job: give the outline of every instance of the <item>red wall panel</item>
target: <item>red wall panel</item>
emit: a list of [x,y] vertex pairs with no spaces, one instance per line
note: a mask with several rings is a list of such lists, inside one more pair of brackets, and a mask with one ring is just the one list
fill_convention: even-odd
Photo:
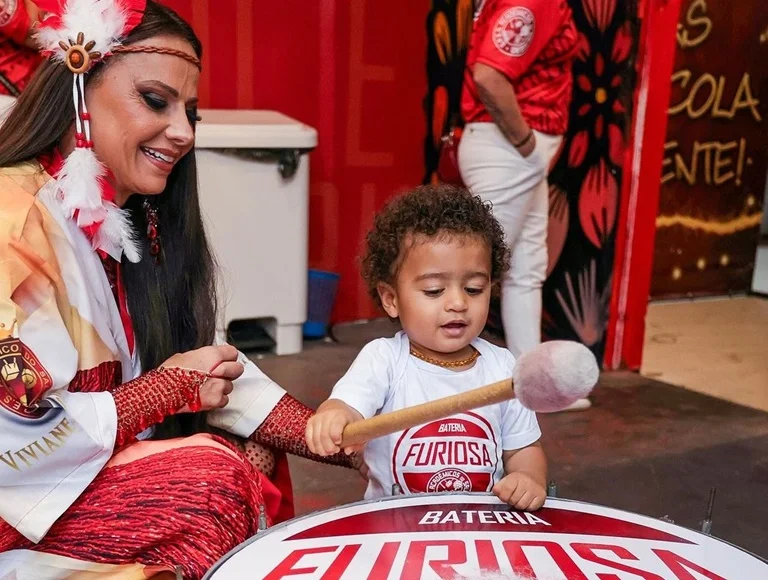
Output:
[[163,0],[192,24],[204,44],[203,72],[200,89],[201,107],[275,109],[318,129],[320,144],[311,157],[310,266],[336,271],[342,275],[335,317],[337,321],[369,317],[375,313],[360,278],[356,259],[374,212],[397,190],[420,183],[424,169],[422,146],[426,126],[422,105],[426,90],[426,52],[425,21],[429,6],[428,0],[391,0],[387,2],[324,0],[284,0],[280,2],[254,2],[245,0]]

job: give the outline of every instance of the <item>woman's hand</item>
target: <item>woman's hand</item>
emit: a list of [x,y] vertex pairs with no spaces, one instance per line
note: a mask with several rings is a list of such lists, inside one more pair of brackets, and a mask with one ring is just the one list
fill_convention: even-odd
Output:
[[[162,366],[167,367],[176,367],[197,370],[212,375],[202,385],[199,392],[201,406],[200,410],[205,411],[225,407],[229,401],[228,396],[233,390],[232,382],[243,374],[244,366],[237,361],[238,351],[232,345],[209,346],[174,355],[164,362]],[[190,412],[189,406],[185,405],[179,412]]]

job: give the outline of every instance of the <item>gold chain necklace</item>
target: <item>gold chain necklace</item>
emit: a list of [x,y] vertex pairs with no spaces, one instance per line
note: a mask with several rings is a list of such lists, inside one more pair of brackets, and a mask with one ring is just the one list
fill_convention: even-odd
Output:
[[412,344],[410,347],[410,354],[419,359],[430,364],[445,368],[454,368],[467,366],[475,361],[481,354],[473,347],[473,353],[468,357],[464,359],[455,361],[443,361],[428,356],[415,349]]

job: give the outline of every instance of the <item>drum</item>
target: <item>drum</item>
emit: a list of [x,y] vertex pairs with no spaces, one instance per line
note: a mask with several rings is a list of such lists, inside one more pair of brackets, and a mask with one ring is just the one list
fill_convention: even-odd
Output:
[[768,577],[768,563],[719,539],[663,521],[578,501],[548,499],[543,508],[533,513],[514,510],[490,494],[449,493],[397,496],[375,501],[360,502],[294,519],[264,531],[228,554],[204,578],[212,580],[263,580],[323,578],[327,580],[460,579],[619,580],[631,579],[662,580],[754,580]]

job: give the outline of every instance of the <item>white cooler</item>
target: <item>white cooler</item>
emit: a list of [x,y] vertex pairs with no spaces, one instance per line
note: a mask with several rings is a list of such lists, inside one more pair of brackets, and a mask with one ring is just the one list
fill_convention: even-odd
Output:
[[254,110],[201,110],[202,121],[197,125],[196,144],[200,201],[210,243],[219,265],[218,285],[220,313],[219,336],[224,339],[232,321],[254,321],[274,340],[276,354],[292,354],[302,350],[302,326],[307,316],[307,285],[309,152],[317,146],[317,130],[277,112]]
[[765,295],[768,295],[768,245],[762,244],[758,246],[753,276],[752,291],[758,293]]

